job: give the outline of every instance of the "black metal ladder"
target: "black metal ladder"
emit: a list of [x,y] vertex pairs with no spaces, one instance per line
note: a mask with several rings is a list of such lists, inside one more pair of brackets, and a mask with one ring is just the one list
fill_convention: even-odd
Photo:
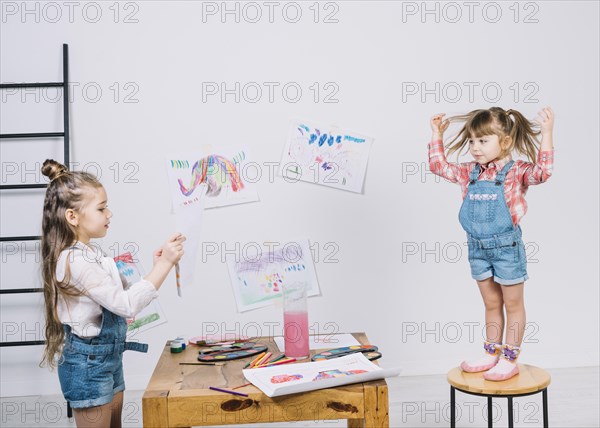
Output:
[[[62,88],[63,104],[64,128],[62,132],[28,133],[6,134],[0,134],[0,141],[6,139],[59,138],[63,138],[64,148],[64,165],[69,169],[70,157],[69,132],[69,87],[68,64],[68,44],[63,44],[62,56],[63,64],[63,82],[32,83],[18,83],[0,84],[0,90],[19,88],[46,88],[53,87]],[[46,188],[47,184],[19,184],[15,185],[0,185],[0,190],[21,190]],[[11,294],[15,294],[36,293],[43,292],[43,288],[11,288],[7,289],[0,289],[0,295]],[[41,345],[45,344],[45,340],[34,340],[32,341],[22,341],[0,342],[0,347],[9,347],[22,346]],[[11,242],[34,241],[40,240],[41,236],[0,236],[0,242]],[[72,417],[70,406],[68,406],[68,416]]]

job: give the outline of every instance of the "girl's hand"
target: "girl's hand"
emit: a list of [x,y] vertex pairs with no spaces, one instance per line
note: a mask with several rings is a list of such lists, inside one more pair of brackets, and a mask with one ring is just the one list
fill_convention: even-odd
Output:
[[449,120],[442,120],[446,113],[441,113],[433,116],[430,121],[430,125],[433,132],[434,138],[441,138],[444,132],[449,126]]
[[553,110],[549,107],[545,107],[537,114],[533,121],[535,123],[539,125],[541,130],[541,135],[547,135],[552,133],[554,122],[554,114]]
[[160,258],[162,254],[162,248],[158,248],[160,249],[155,250],[153,254],[153,264],[155,265],[158,261]]
[[183,242],[187,239],[180,233],[176,233],[158,250],[154,253],[155,261],[156,263],[160,260],[165,260],[173,265],[179,262],[184,253],[183,248]]

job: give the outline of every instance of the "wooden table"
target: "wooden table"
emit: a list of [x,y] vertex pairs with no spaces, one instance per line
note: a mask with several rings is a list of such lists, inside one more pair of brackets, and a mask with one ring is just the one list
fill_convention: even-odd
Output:
[[483,372],[475,373],[469,373],[462,371],[460,367],[452,369],[447,375],[447,379],[451,387],[451,427],[455,428],[455,389],[468,394],[487,397],[488,421],[488,428],[492,428],[493,420],[493,414],[492,397],[506,397],[508,401],[508,428],[513,428],[513,398],[542,393],[543,427],[548,428],[548,411],[547,388],[551,381],[551,377],[545,370],[531,365],[519,364],[519,374],[505,381],[488,381],[483,378]]
[[[190,344],[182,353],[172,354],[167,343],[142,398],[144,427],[183,427],[230,424],[239,424],[312,420],[348,419],[348,427],[389,427],[388,402],[388,388],[385,380],[380,380],[270,398],[252,385],[235,390],[248,394],[247,398],[209,390],[209,386],[220,387],[228,389],[247,383],[242,373],[243,366],[252,358],[234,360],[215,366],[180,365],[179,362],[197,362],[198,348]],[[278,353],[277,346],[271,337],[264,337],[257,340],[268,346],[270,352]],[[370,344],[364,333],[352,333],[361,344]],[[318,352],[311,350],[311,356]]]

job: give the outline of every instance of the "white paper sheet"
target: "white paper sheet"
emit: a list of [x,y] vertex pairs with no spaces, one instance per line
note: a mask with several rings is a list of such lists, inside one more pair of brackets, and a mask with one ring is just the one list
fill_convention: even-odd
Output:
[[306,363],[292,363],[269,367],[243,370],[245,378],[268,396],[272,397],[308,391],[328,388],[343,385],[368,381],[400,375],[400,368],[384,369],[371,362],[361,353],[358,353],[328,360]]
[[166,165],[171,193],[173,208],[183,203],[191,201],[199,194],[199,186],[204,185],[208,186],[201,193],[206,194],[205,209],[259,201],[258,194],[254,185],[244,175],[249,174],[251,169],[254,174],[254,169],[247,167],[249,164],[246,150],[241,149],[232,151],[228,150],[210,151],[200,150],[196,152],[180,153],[172,153],[167,156]]
[[275,302],[281,300],[282,288],[287,282],[302,281],[307,283],[307,296],[315,296],[320,294],[319,286],[308,239],[301,239],[287,242],[271,247],[267,246],[261,247],[255,243],[244,244],[244,248],[256,248],[259,254],[249,254],[245,252],[233,255],[228,253],[226,259],[238,311],[242,312],[271,305]]
[[289,180],[301,180],[358,193],[362,193],[365,179],[369,155],[373,138],[353,132],[307,121],[294,121],[291,126],[286,144],[283,152],[279,174]]
[[[133,318],[127,319],[128,329],[127,334],[129,340],[137,334],[154,327],[167,322],[166,316],[159,303],[158,299],[154,299]],[[136,260],[132,253],[126,252],[114,258],[115,263],[125,290],[133,284],[141,280],[144,275],[144,270],[140,262]]]

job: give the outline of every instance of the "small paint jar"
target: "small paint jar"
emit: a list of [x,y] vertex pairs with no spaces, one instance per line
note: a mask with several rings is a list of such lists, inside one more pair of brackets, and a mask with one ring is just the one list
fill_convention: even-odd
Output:
[[180,342],[182,346],[182,350],[185,350],[186,348],[186,340],[182,337],[176,337],[178,338],[174,339]]
[[182,342],[176,339],[174,340],[172,340],[170,344],[170,349],[171,353],[181,353],[183,350]]

